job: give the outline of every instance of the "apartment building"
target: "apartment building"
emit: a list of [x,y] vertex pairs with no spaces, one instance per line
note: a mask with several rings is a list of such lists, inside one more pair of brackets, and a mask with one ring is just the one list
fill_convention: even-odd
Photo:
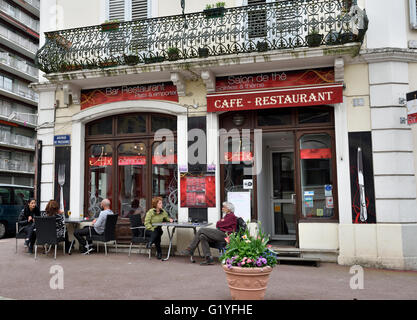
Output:
[[0,183],[34,186],[34,163],[36,134],[38,94],[28,87],[31,82],[38,81],[38,70],[35,66],[35,56],[39,46],[39,32],[40,0],[24,0],[20,1],[0,0],[0,7]]
[[[415,171],[417,130],[407,123],[406,93],[417,89],[416,8],[416,0],[286,0],[226,0],[224,4],[207,1],[137,0],[97,0],[83,1],[44,0],[41,4],[41,49],[37,53],[38,66],[44,72],[39,82],[31,86],[40,94],[38,138],[43,141],[41,193],[41,207],[59,194],[58,167],[65,165],[66,210],[70,209],[73,216],[97,214],[101,198],[110,198],[113,212],[120,214],[117,231],[120,241],[129,239],[129,212],[134,203],[148,210],[152,196],[161,196],[168,212],[180,221],[199,220],[214,223],[220,218],[222,201],[235,203],[237,214],[248,220],[258,221],[276,244],[292,248],[303,256],[346,264],[359,264],[402,269],[417,269],[417,212]],[[177,250],[183,249],[193,235],[179,231],[175,234]],[[158,135],[160,129],[168,129],[163,140]],[[51,7],[56,9],[56,19],[50,19]],[[65,144],[53,143],[62,137]],[[204,141],[202,150],[195,142]]]

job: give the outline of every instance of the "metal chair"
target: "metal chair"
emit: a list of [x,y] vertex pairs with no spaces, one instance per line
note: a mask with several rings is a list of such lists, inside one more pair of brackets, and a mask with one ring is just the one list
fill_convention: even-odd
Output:
[[22,228],[19,233],[19,222],[16,222],[16,246],[15,253],[17,253],[18,243],[18,239],[26,239],[26,233],[23,228]]
[[[141,216],[140,214],[136,214],[129,217],[131,226],[130,228],[132,232],[132,237],[129,249],[129,255],[128,255],[130,258],[132,246],[134,244],[144,244],[146,245],[149,241],[150,237],[146,237],[146,227],[143,225],[142,221]],[[149,257],[149,260],[151,257],[151,248],[147,248]]]
[[[101,235],[91,235],[91,238],[94,243],[94,241],[99,242],[103,242],[105,247],[105,253],[107,256],[107,243],[110,242],[115,242],[116,252],[117,254],[117,244],[115,235],[116,225],[118,217],[118,215],[116,214],[110,214],[106,216],[106,221],[104,233]],[[97,243],[97,253],[99,248],[99,243]]]
[[50,217],[36,217],[35,220],[36,237],[35,248],[35,260],[37,257],[37,246],[40,245],[51,245],[49,246],[55,245],[55,250],[54,259],[56,259],[57,247],[58,243],[62,242],[64,243],[63,248],[63,253],[65,256],[65,238],[57,238],[56,223],[56,216]]

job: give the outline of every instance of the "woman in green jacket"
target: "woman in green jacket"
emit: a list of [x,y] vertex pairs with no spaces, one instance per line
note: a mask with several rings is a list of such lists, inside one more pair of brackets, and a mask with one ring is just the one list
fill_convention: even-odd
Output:
[[146,237],[150,238],[146,248],[150,248],[154,242],[157,252],[157,258],[160,259],[162,258],[161,246],[160,245],[161,241],[161,237],[163,233],[161,226],[153,226],[153,223],[171,222],[172,224],[173,219],[169,217],[168,213],[162,208],[162,197],[154,197],[152,200],[152,208],[146,214],[145,221],[146,233]]

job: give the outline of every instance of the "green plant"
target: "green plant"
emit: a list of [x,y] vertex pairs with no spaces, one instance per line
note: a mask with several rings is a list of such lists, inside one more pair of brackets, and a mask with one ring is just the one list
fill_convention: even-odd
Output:
[[216,8],[225,7],[225,2],[217,2],[216,4]]
[[169,47],[167,50],[168,55],[178,55],[179,53],[179,49],[175,47]]
[[313,27],[309,33],[310,35],[315,34],[319,34],[319,31],[315,28]]
[[262,267],[269,266],[274,267],[277,263],[277,254],[272,250],[270,245],[268,245],[269,237],[261,231],[260,222],[258,225],[258,233],[251,237],[249,230],[242,232],[232,233],[225,239],[227,243],[226,249],[224,253],[220,258],[223,264],[230,268],[234,266],[248,268]]

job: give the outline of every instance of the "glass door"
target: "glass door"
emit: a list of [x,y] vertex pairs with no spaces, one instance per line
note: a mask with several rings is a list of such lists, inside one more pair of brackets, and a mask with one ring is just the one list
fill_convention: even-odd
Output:
[[145,142],[138,141],[140,142],[128,143],[123,143],[118,146],[118,160],[117,164],[118,184],[118,212],[122,218],[126,218],[134,214],[140,214],[144,216],[147,206],[146,200],[147,184],[147,146]]
[[295,169],[294,136],[293,132],[278,133],[276,139],[280,140],[281,146],[275,148],[270,152],[271,174],[271,207],[273,215],[272,239],[277,240],[283,240],[290,241],[293,245],[296,240],[296,203],[295,180]]

